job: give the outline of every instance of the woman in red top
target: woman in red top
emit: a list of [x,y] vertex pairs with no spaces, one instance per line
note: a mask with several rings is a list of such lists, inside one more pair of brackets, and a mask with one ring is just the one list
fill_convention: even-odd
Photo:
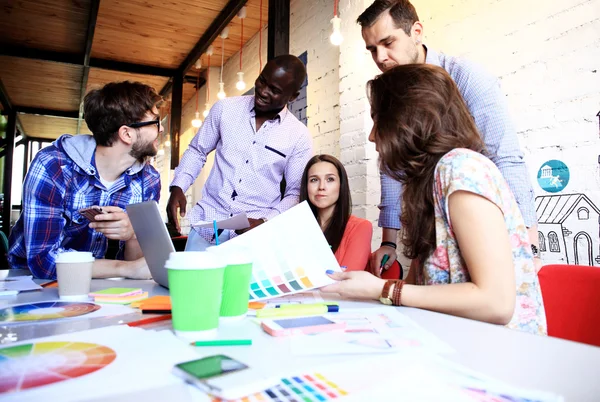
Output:
[[303,174],[300,192],[300,202],[307,200],[340,266],[345,266],[347,271],[357,271],[365,269],[371,254],[371,242],[373,229],[370,221],[351,215],[351,198],[347,174],[341,162],[331,155],[316,155],[309,160]]

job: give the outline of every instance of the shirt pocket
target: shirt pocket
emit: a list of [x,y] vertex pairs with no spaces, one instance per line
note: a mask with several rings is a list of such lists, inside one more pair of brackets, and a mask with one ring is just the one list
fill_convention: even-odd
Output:
[[281,150],[275,146],[264,145],[258,154],[258,163],[259,167],[258,170],[266,177],[280,180],[283,175],[288,158],[286,149]]

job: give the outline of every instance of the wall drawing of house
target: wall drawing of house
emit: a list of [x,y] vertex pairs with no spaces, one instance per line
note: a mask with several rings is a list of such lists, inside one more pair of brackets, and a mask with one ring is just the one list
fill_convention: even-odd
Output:
[[600,266],[600,211],[585,194],[563,194],[561,195],[550,195],[540,196],[535,198],[536,211],[538,219],[538,225],[539,247],[544,264],[572,264],[579,265]]

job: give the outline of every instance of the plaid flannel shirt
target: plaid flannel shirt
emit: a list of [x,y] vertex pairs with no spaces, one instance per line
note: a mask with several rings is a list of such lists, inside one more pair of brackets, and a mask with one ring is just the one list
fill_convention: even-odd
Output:
[[[107,238],[101,233],[89,228],[89,221],[78,212],[82,208],[94,205],[105,206],[117,206],[124,209],[126,205],[149,200],[159,200],[160,192],[160,175],[150,164],[135,164],[122,174],[108,190],[102,183],[95,165],[95,143],[91,136],[76,136],[64,135],[50,146],[39,151],[31,164],[25,179],[23,189],[23,210],[10,235],[9,262],[12,268],[28,268],[36,278],[54,279],[56,275],[55,258],[59,252],[72,250],[92,252],[96,259],[104,258],[107,248]],[[84,145],[91,154],[86,160],[74,161],[64,148],[65,141]],[[117,258],[122,260],[125,242],[121,241]],[[85,159],[85,155],[78,150],[78,157]]]

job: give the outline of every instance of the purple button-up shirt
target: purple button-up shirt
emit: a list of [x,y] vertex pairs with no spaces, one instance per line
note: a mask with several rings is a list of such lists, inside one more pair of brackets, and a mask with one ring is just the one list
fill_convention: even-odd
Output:
[[[215,103],[205,121],[183,155],[171,185],[179,187],[185,192],[193,183],[204,166],[209,152],[215,151],[214,165],[202,191],[202,198],[188,215],[190,223],[224,219],[245,211],[249,218],[272,218],[297,204],[303,170],[313,153],[311,136],[307,128],[285,107],[273,120],[267,120],[257,132],[255,120],[254,96],[241,96],[224,99]],[[202,229],[198,232],[209,241],[213,238],[213,230]],[[282,199],[280,190],[280,184],[285,175],[287,185]],[[236,235],[231,230],[231,237]]]

